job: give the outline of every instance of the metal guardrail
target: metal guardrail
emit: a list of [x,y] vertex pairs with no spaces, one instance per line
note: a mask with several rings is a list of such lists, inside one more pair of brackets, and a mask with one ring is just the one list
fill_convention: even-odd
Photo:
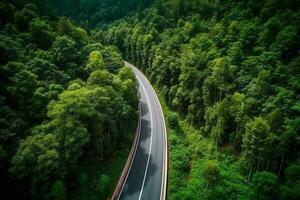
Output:
[[111,200],[117,200],[119,199],[125,183],[127,179],[128,175],[134,159],[137,149],[140,136],[141,120],[141,105],[139,102],[139,108],[138,113],[139,113],[137,129],[136,130],[135,135],[129,155],[125,165],[123,169],[116,187],[111,198]]

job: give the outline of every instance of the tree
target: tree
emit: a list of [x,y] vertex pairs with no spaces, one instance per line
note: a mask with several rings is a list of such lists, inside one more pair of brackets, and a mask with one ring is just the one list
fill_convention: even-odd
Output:
[[77,46],[81,47],[88,44],[90,41],[90,39],[86,31],[83,29],[79,27],[75,27],[77,28],[74,28],[71,36],[74,40],[76,42]]
[[38,76],[37,78],[42,81],[46,81],[50,83],[64,83],[68,80],[68,76],[62,71],[60,71],[58,67],[54,64],[44,59],[41,59],[37,57],[35,57],[30,61],[29,66],[29,68],[31,72]]
[[297,45],[297,41],[299,41],[299,36],[298,36],[296,27],[289,25],[291,26],[286,26],[281,29],[277,35],[275,40],[274,43],[271,44],[270,49],[274,51],[278,52],[286,58],[283,59],[288,60],[289,60],[293,53]]
[[116,48],[112,46],[109,46],[102,49],[101,47],[101,55],[103,56],[104,64],[105,62],[105,67],[109,72],[113,73],[117,73],[124,65],[122,58],[120,54]]
[[277,17],[273,16],[275,17],[271,17],[263,26],[263,30],[260,32],[259,37],[259,43],[264,45],[268,47],[274,40],[277,34],[280,29],[281,25],[280,21]]
[[268,172],[256,172],[253,177],[252,183],[253,183],[255,190],[255,198],[259,200],[268,200],[277,199],[278,197],[278,179],[276,175],[272,173]]
[[23,47],[22,46],[18,41],[16,41],[12,38],[5,35],[0,34],[0,63],[1,65],[5,65],[8,61],[18,60],[18,59],[23,57],[24,51]]
[[130,106],[135,109],[138,104],[137,87],[137,81],[133,72],[132,73],[132,69],[129,67],[123,67],[118,73],[115,77],[113,82],[118,90],[122,93],[125,98],[129,103]]
[[32,98],[33,94],[37,87],[38,82],[37,81],[37,76],[29,71],[25,69],[17,73],[12,77],[10,78],[11,84],[12,85],[8,87],[8,91],[9,91],[11,97],[14,97],[18,106],[23,108],[28,111],[25,106],[28,105],[32,102]]
[[55,200],[67,200],[67,189],[63,181],[59,180],[56,180],[53,184],[52,188],[51,189],[51,197]]
[[229,64],[226,58],[218,58],[214,60],[212,67],[212,75],[211,75],[217,86],[219,90],[219,95],[218,100],[220,101],[223,94],[228,91],[228,82],[230,78]]
[[229,48],[228,53],[229,59],[233,65],[237,65],[240,64],[243,59],[244,55],[243,54],[243,47],[241,43],[240,42],[236,42]]
[[172,113],[168,115],[167,118],[168,125],[172,128],[177,128],[178,126],[178,115],[176,113]]
[[76,47],[76,43],[70,38],[66,36],[58,36],[54,42],[52,46],[52,50],[56,59],[56,65],[63,69],[67,68],[68,64],[70,63],[74,63],[76,62],[78,57],[78,53]]
[[229,116],[230,118],[229,111],[229,100],[230,99],[226,98],[219,102],[218,102],[212,106],[207,108],[206,111],[204,118],[206,120],[205,129],[204,129],[207,135],[208,133],[215,142],[215,145],[217,151],[218,149],[218,145],[223,143],[222,142],[229,140],[228,135],[227,133],[226,135],[226,130],[229,123]]
[[19,30],[22,31],[27,31],[29,27],[29,24],[33,19],[38,18],[37,7],[35,5],[31,4],[26,4],[22,10],[15,13],[15,23]]
[[94,51],[90,53],[88,61],[86,66],[86,70],[90,73],[97,70],[103,70],[104,68],[104,64],[102,56],[100,52],[101,51]]
[[88,84],[92,86],[92,85],[103,86],[111,85],[113,81],[113,76],[108,71],[104,70],[96,70],[91,73],[87,81]]
[[1,19],[0,24],[1,28],[5,23],[9,22],[12,22],[14,19],[14,14],[16,11],[16,7],[14,5],[7,2],[1,2],[0,7],[0,19]]
[[[25,136],[26,136],[26,132],[24,132],[24,127],[26,127],[26,125],[25,120],[7,105],[5,105],[5,101],[3,96],[1,99],[0,97],[0,127],[1,125],[0,134],[0,142],[2,149],[2,156],[9,156],[11,157],[15,152],[16,141],[20,141],[18,140],[21,139]],[[8,157],[4,157],[2,164],[11,162],[9,161],[11,160],[7,160]]]
[[220,172],[219,166],[217,162],[213,160],[207,160],[203,165],[202,175],[204,178],[208,188],[209,186],[214,188],[218,183],[219,182],[221,177]]
[[285,169],[285,183],[280,189],[280,199],[289,199],[294,200],[299,199],[300,195],[299,189],[300,187],[300,179],[299,175],[300,171],[300,166],[299,161],[296,161],[296,162],[292,164]]
[[55,173],[59,166],[59,157],[58,148],[59,144],[56,138],[53,134],[48,134],[40,133],[35,135],[29,136],[23,141],[21,143],[12,159],[12,166],[11,171],[15,176],[19,178],[23,178],[34,177],[39,180],[48,178]]
[[292,184],[298,181],[300,181],[300,176],[299,171],[300,173],[300,162],[298,161],[292,164],[288,167],[285,170],[285,174],[286,182]]
[[64,17],[60,17],[57,22],[56,24],[56,28],[57,32],[61,35],[65,35],[69,36],[71,35],[74,28],[72,23],[69,18]]
[[[90,134],[87,128],[84,123],[87,122],[83,119],[88,119],[89,116],[93,116],[96,112],[92,110],[91,106],[86,99],[89,91],[85,88],[81,88],[77,90],[70,90],[65,91],[60,95],[59,100],[55,102],[51,102],[48,108],[48,116],[52,118],[55,124],[56,128],[55,132],[57,135],[57,140],[60,146],[60,154],[64,155],[61,159],[64,168],[71,168],[75,166],[77,162],[78,158],[82,156],[84,152],[83,148],[90,140]],[[82,117],[83,121],[80,120]]]
[[29,29],[32,36],[33,41],[41,48],[43,49],[47,49],[51,46],[54,39],[54,35],[52,27],[45,21],[38,19],[36,19],[30,23],[30,29]]
[[96,189],[97,193],[99,194],[101,198],[105,198],[108,194],[108,189],[110,182],[111,182],[110,177],[105,174],[102,174],[99,179],[98,182]]
[[245,95],[237,92],[235,92],[231,98],[230,112],[232,116],[234,119],[235,124],[235,128],[234,133],[231,134],[231,138],[233,145],[233,146],[237,146],[239,147],[241,146],[242,138],[242,132],[244,129],[246,121],[247,116],[246,115],[246,108],[247,108],[245,100]]
[[257,169],[259,169],[259,167],[261,160],[265,158],[265,154],[266,148],[268,144],[268,138],[270,135],[270,127],[268,123],[264,118],[260,117],[256,117],[245,125],[245,133],[243,136],[242,142],[243,152],[244,156],[248,159],[250,167],[249,168],[249,175],[248,179],[250,179],[252,171],[252,165],[256,160],[257,162]]

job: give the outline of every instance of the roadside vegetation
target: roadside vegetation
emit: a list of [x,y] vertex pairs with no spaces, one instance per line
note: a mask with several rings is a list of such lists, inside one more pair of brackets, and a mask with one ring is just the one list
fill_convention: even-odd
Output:
[[18,1],[1,1],[0,6],[0,94],[0,174],[1,194],[4,199],[105,199],[110,196],[126,161],[136,126],[138,101],[135,76],[130,68],[125,67],[121,55],[116,47],[102,44],[92,39],[84,29],[76,25],[68,18],[56,16],[54,20],[49,20],[35,4]]
[[254,0],[246,1],[227,0],[221,1],[194,0],[190,1],[178,0],[156,0],[150,8],[138,13],[134,16],[119,20],[106,27],[101,27],[93,32],[93,37],[105,44],[113,44],[119,47],[125,58],[143,70],[157,88],[166,107],[171,110],[166,116],[169,126],[170,164],[169,199],[300,199],[299,176],[289,176],[300,172],[299,160],[300,106],[299,35],[299,2],[290,0],[280,1],[274,0],[258,1]]
[[176,112],[170,110],[165,101],[161,93],[158,94],[162,105],[167,124],[169,151],[169,172],[168,199],[250,199],[254,199],[253,185],[247,182],[246,178],[243,175],[243,171],[237,159],[238,158],[230,147],[224,148],[218,151],[215,150],[213,140],[201,136],[198,130],[181,117],[180,118]]

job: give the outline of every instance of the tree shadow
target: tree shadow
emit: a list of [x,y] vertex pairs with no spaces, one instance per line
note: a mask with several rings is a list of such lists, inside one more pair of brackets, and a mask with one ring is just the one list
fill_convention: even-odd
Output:
[[141,118],[145,116],[145,115],[149,113],[149,110],[147,105],[144,101],[140,100],[140,104],[141,108],[140,113],[141,111]]
[[[143,182],[144,177],[147,163],[149,154],[151,136],[150,113],[147,104],[141,100],[141,128],[140,137],[135,157],[132,164],[131,169],[121,195],[121,199],[138,199]],[[149,177],[153,176],[153,175],[157,169],[157,167],[150,155],[145,185],[148,183]]]

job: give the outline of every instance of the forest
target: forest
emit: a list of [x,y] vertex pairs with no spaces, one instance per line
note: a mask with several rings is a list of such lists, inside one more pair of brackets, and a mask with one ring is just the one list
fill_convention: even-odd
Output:
[[[296,0],[142,0],[92,0],[38,1],[14,0],[0,3],[0,83],[0,132],[1,190],[19,192],[13,195],[23,195],[22,198],[45,199],[104,199],[108,197],[107,190],[112,180],[103,167],[97,175],[89,172],[96,164],[109,165],[122,152],[126,155],[136,124],[138,99],[134,74],[123,64],[123,59],[135,64],[147,75],[159,95],[167,123],[169,151],[168,199],[197,200],[233,199],[249,200],[300,199],[300,28],[300,3]],[[82,187],[88,182],[92,184],[88,188]]]
[[300,130],[300,88],[299,25],[300,19],[299,2],[290,0],[282,1],[275,0],[259,1],[255,0],[245,1],[226,0],[222,1],[196,0],[186,1],[182,0],[154,1],[152,7],[132,16],[117,21],[105,27],[96,29],[94,37],[105,44],[113,44],[119,47],[125,58],[141,68],[156,86],[169,111],[167,117],[169,130],[170,169],[168,187],[168,199],[300,199],[300,164],[299,160]]
[[[43,15],[39,7],[29,2],[24,2],[13,4],[5,1],[0,4],[1,21],[0,42],[0,125],[1,195],[3,199],[55,199],[59,200],[68,199],[104,199],[108,197],[114,177],[108,176],[106,167],[118,164],[114,159],[120,157],[120,152],[124,151],[125,159],[136,126],[138,101],[135,76],[129,68],[125,67],[119,51],[116,47],[102,44],[91,38],[85,30],[68,18],[64,17],[57,17],[51,20]],[[115,173],[121,173],[118,167]]]

